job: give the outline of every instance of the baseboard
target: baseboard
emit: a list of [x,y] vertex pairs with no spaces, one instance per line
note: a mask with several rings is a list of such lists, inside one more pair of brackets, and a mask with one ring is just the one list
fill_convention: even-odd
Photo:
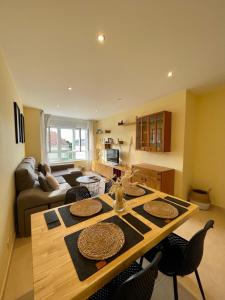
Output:
[[5,274],[3,281],[3,283],[0,289],[0,300],[2,300],[4,295],[5,290],[8,276],[9,272],[9,270],[11,262],[13,252],[15,241],[16,234],[14,232],[13,238],[12,236],[12,241],[10,251],[10,253],[6,269]]

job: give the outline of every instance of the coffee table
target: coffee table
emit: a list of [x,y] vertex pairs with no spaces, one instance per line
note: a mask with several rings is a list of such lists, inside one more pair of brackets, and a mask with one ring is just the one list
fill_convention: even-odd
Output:
[[76,179],[77,182],[81,184],[79,185],[85,186],[87,187],[92,197],[97,195],[99,192],[99,186],[101,178],[95,175],[91,175],[93,176],[81,176]]

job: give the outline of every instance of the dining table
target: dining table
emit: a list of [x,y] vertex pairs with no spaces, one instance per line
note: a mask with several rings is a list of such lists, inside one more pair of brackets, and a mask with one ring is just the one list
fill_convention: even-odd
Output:
[[[31,215],[31,227],[33,271],[34,299],[38,300],[49,299],[68,299],[83,300],[89,297],[113,279],[118,274],[156,245],[165,238],[187,220],[192,215],[198,211],[198,206],[181,199],[147,187],[145,186],[146,193],[142,196],[133,198],[131,197],[127,198],[124,211],[118,212],[113,209],[113,205],[114,201],[112,196],[108,194],[104,194],[98,195],[98,199],[102,202],[103,206],[102,211],[91,217],[77,220],[71,218],[68,212],[68,204],[63,206],[36,213]],[[115,256],[103,263],[102,267],[93,268],[93,260],[89,269],[88,258],[82,263],[85,258],[80,258],[81,264],[78,271],[79,261],[74,256],[78,255],[76,245],[73,239],[84,229],[99,222],[103,222],[106,220],[113,220],[115,219],[133,232],[134,240],[136,236],[140,237],[135,245],[134,241],[131,247],[126,248]],[[150,218],[151,217],[142,210],[144,204],[159,199],[178,208],[179,214],[176,218],[163,221],[156,217]],[[57,226],[49,226],[46,215],[52,211],[58,220],[55,224]],[[142,231],[132,220],[137,220],[138,225],[142,224],[146,230]],[[132,243],[132,236],[130,236],[131,241]]]

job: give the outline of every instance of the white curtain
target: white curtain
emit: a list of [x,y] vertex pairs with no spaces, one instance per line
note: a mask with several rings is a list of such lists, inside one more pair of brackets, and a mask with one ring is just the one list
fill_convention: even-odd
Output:
[[41,113],[41,123],[40,121],[41,127],[41,140],[42,158],[42,163],[47,161],[47,127],[49,126],[50,118],[51,120],[51,115],[49,114],[44,114],[43,110]]
[[88,120],[88,124],[89,140],[89,150],[88,154],[89,168],[91,168],[91,161],[95,159],[95,140],[94,136],[95,138],[94,131],[94,121],[90,120],[89,122]]

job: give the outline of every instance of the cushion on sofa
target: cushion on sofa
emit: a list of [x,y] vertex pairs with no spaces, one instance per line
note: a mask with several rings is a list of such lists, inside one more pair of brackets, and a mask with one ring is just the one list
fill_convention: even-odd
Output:
[[32,188],[34,184],[35,180],[39,179],[38,178],[37,174],[35,173],[34,166],[33,162],[29,163],[27,159],[25,159],[25,162],[23,161],[19,164],[15,172],[16,189],[18,193],[24,190]]
[[48,192],[52,190],[52,188],[49,184],[48,181],[44,175],[40,172],[38,178],[39,183],[42,190],[46,192]]
[[46,174],[49,173],[51,173],[51,168],[49,164],[48,163],[44,163],[44,167]]
[[37,170],[38,168],[38,172],[40,172],[45,176],[46,176],[46,172],[43,164],[39,163],[38,166]]
[[48,183],[52,188],[54,190],[58,190],[60,185],[59,184],[57,180],[52,174],[48,173],[46,175],[46,179]]

